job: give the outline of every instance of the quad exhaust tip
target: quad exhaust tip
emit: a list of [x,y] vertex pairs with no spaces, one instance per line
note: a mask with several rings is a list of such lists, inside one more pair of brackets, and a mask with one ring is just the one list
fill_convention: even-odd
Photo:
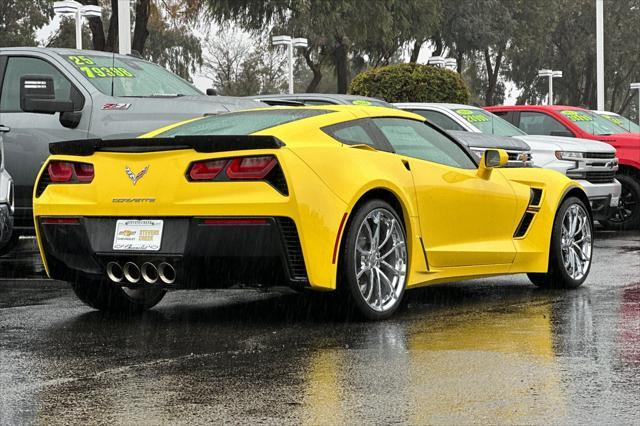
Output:
[[140,266],[133,262],[129,261],[122,266],[116,261],[107,262],[106,269],[107,276],[113,283],[121,283],[124,281],[133,284],[139,283],[141,280],[149,284],[157,284],[159,281],[165,284],[171,284],[175,283],[177,274],[175,269],[169,262],[162,262],[157,266],[151,262],[145,262]]
[[176,279],[176,272],[173,266],[166,262],[161,262],[158,267],[158,274],[161,281],[166,284],[173,284]]

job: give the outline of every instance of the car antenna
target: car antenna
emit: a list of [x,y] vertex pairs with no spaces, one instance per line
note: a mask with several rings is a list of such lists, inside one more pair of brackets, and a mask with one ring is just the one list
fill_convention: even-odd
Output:
[[112,51],[112,58],[111,77],[111,95],[113,98],[114,94],[114,82],[115,76],[114,78],[115,60],[115,51]]

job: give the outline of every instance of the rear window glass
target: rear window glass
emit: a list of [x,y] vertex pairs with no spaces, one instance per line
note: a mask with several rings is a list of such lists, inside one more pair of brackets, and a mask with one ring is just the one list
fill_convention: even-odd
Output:
[[236,112],[206,117],[171,129],[156,136],[157,137],[189,136],[198,135],[247,135],[276,126],[327,113],[332,111],[296,108]]

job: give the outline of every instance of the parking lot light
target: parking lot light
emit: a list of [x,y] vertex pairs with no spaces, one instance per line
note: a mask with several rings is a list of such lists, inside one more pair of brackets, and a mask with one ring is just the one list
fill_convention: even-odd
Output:
[[562,71],[558,71],[549,69],[542,69],[538,71],[538,77],[548,77],[549,90],[548,93],[548,100],[547,105],[553,105],[553,78],[561,78],[563,75]]
[[638,83],[631,83],[630,88],[632,90],[638,90],[638,97],[639,95],[638,102],[638,122],[640,126],[640,82],[636,82]]
[[287,47],[288,57],[288,90],[289,94],[294,94],[293,57],[293,48],[306,48],[308,45],[308,40],[305,38],[293,38],[289,36],[283,35],[278,36],[272,36],[272,43],[274,46],[283,45]]
[[103,9],[99,6],[93,5],[85,5],[73,0],[66,0],[64,1],[60,1],[54,2],[53,8],[56,15],[74,17],[75,23],[76,49],[82,49],[82,17],[100,17]]

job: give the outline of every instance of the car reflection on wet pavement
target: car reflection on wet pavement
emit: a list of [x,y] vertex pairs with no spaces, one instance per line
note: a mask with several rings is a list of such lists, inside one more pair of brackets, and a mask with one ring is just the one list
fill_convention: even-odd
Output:
[[[583,288],[567,292],[536,289],[524,276],[502,277],[436,286],[408,292],[406,307],[389,321],[374,323],[355,321],[335,310],[330,295],[248,291],[177,291],[169,293],[160,305],[137,318],[106,315],[83,306],[65,284],[41,279],[42,269],[27,241],[18,258],[0,258],[0,263],[0,334],[0,424],[29,423],[209,423],[214,422],[340,424],[365,423],[528,424],[542,423],[639,424],[640,416],[640,232],[598,233],[593,270]],[[8,278],[10,268],[30,280]]]

